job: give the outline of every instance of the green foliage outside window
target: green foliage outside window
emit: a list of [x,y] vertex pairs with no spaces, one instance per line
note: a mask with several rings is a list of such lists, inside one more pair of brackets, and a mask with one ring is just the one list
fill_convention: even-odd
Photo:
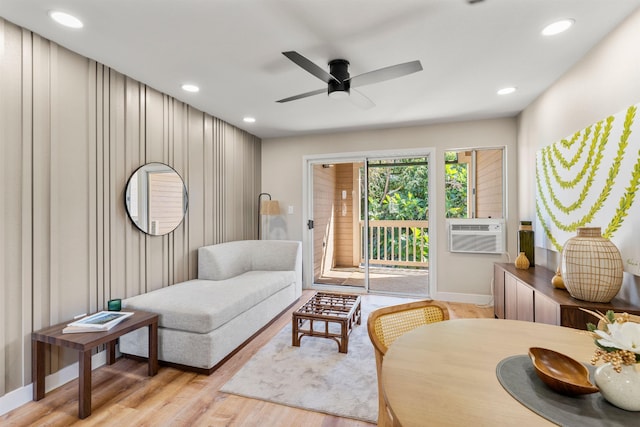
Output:
[[[428,216],[428,165],[410,165],[406,166],[369,167],[369,186],[369,218],[373,220],[425,220]],[[410,159],[403,162],[415,161],[424,159]]]
[[[369,193],[368,204],[370,220],[426,220],[428,216],[428,170],[427,159],[404,159],[397,162],[399,166],[390,166],[378,167],[374,164],[369,167]],[[378,251],[382,257],[387,253],[387,259],[397,260],[399,251],[403,254],[408,254],[408,261],[428,262],[429,236],[420,229],[413,227],[408,229],[408,233],[403,230],[400,236],[391,236],[391,229],[387,229],[386,241],[383,232],[375,228],[370,237],[374,254],[370,254],[372,258],[378,258]],[[419,161],[424,164],[411,164]]]
[[[388,161],[371,162],[369,168],[369,190],[368,207],[370,220],[428,220],[428,159],[422,159],[406,159],[398,160],[391,166]],[[468,217],[467,204],[468,163],[458,163],[458,152],[445,152],[445,217],[450,218],[464,218]],[[380,230],[374,229],[370,237],[374,253],[369,255],[373,258],[378,258],[378,250],[382,254],[397,254],[399,250],[408,251],[410,261],[428,262],[429,235],[416,228],[410,228],[408,233],[404,233],[400,236],[392,236],[387,228],[386,244],[385,248],[385,237]],[[364,201],[362,201],[362,212],[364,212]]]
[[464,163],[447,163],[445,166],[445,214],[447,218],[468,218],[467,203],[467,194],[468,164]]

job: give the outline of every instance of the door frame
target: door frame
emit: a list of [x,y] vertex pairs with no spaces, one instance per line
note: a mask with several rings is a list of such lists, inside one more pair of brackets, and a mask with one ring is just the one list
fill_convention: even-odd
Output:
[[[330,163],[343,163],[366,162],[371,159],[426,157],[430,158],[429,167],[429,224],[436,224],[439,216],[436,204],[435,181],[439,168],[435,148],[425,147],[426,148],[381,150],[356,152],[334,153],[307,155],[303,155],[302,166],[303,193],[302,198],[302,222],[303,268],[303,286],[307,289],[314,289],[313,230],[309,230],[307,226],[308,220],[312,219],[313,209],[313,166],[317,164]],[[437,252],[429,250],[429,285],[427,291],[428,296],[434,295],[437,288]],[[437,248],[437,227],[429,226],[429,247]],[[368,261],[365,267],[366,274],[365,279],[365,291],[369,293],[368,284]],[[344,291],[346,287],[342,286],[335,289]],[[331,290],[329,285],[322,288]],[[356,290],[361,288],[352,288]]]

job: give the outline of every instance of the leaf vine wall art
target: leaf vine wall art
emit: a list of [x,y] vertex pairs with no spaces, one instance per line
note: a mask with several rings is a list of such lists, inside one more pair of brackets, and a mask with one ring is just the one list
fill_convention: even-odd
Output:
[[538,151],[536,160],[536,246],[561,252],[565,241],[575,235],[578,227],[587,226],[601,227],[603,236],[608,238],[620,249],[626,271],[640,276],[640,202],[638,202],[640,182],[640,121],[637,104],[617,114],[608,117]]

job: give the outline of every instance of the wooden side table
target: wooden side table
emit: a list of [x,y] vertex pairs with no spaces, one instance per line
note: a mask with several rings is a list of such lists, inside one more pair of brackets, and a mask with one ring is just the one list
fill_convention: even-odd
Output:
[[68,322],[52,326],[32,333],[32,365],[33,387],[33,400],[37,401],[45,397],[45,343],[75,349],[79,354],[79,418],[83,419],[91,415],[91,355],[92,349],[102,344],[107,344],[107,364],[112,365],[115,361],[115,348],[118,337],[137,329],[145,326],[149,327],[149,344],[148,375],[153,377],[158,371],[158,337],[157,333],[158,323],[158,314],[140,311],[134,311],[134,315],[126,319],[108,331],[98,332],[63,334],[62,330],[67,326]]

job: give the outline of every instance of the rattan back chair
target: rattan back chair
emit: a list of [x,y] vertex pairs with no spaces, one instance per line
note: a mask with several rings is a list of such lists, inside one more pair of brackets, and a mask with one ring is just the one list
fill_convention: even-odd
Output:
[[378,384],[379,405],[378,420],[378,426],[394,426],[393,417],[386,405],[382,391],[381,374],[383,359],[390,345],[400,336],[420,326],[449,319],[448,309],[443,305],[431,300],[423,300],[414,302],[385,307],[376,310],[369,314],[367,324],[369,336],[373,345],[376,361]]

